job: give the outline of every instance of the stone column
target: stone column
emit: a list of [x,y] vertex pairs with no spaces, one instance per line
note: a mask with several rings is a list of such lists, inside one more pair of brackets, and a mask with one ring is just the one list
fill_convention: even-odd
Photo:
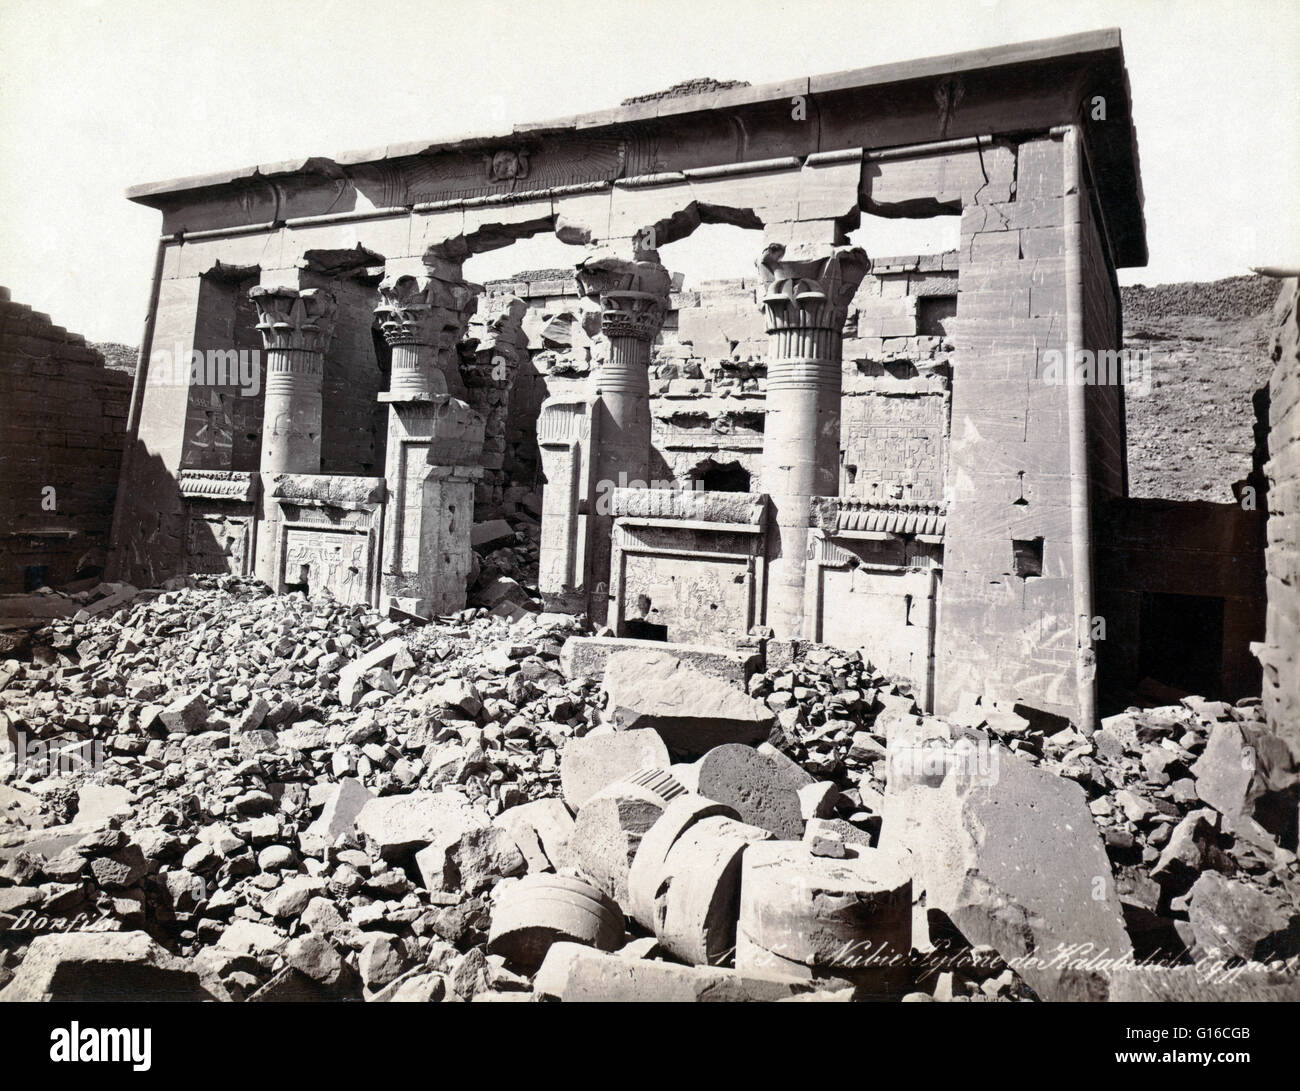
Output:
[[838,495],[842,332],[849,304],[868,268],[867,256],[860,248],[817,246],[788,257],[784,245],[769,245],[757,265],[766,287],[762,301],[769,335],[762,483],[773,505],[775,532],[769,538],[767,623],[781,640],[803,637],[805,567],[810,498]]
[[459,279],[458,270],[438,265],[418,275],[388,275],[379,286],[381,301],[375,311],[392,354],[390,390],[379,398],[390,406],[385,469],[386,487],[381,604],[426,617],[463,609],[472,561],[470,536],[474,515],[474,483],[482,474],[483,421],[468,404],[448,391],[462,388],[453,353],[475,307],[475,287]]
[[660,329],[669,304],[671,279],[653,251],[641,251],[632,262],[612,256],[592,257],[578,266],[576,277],[580,291],[586,298],[599,301],[601,330],[608,342],[607,356],[596,375],[594,389],[599,398],[594,410],[599,443],[594,452],[596,491],[591,518],[591,542],[589,611],[594,624],[604,624],[608,613],[612,519],[606,507],[610,488],[641,483],[649,485],[651,461],[651,426],[648,373],[652,344]]
[[312,474],[320,472],[323,363],[333,329],[335,301],[328,289],[256,286],[248,292],[258,312],[258,327],[267,355],[267,367],[260,469],[265,474],[284,472]]
[[262,509],[256,544],[255,575],[273,587],[277,584],[281,519],[272,479],[276,474],[319,474],[321,463],[322,391],[324,358],[333,330],[335,299],[327,288],[270,287],[258,285],[248,291],[258,313],[257,325],[267,356],[262,443],[260,459]]

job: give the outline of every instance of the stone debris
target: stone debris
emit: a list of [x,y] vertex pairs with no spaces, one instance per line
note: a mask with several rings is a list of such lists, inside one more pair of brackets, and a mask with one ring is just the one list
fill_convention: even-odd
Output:
[[[1051,954],[1075,944],[1091,944],[1102,957],[1125,958],[1132,951],[1103,843],[1089,813],[1086,796],[1081,787],[1017,758],[1008,751],[994,752],[986,772],[971,765],[950,767],[936,786],[908,787],[906,803],[917,823],[909,837],[895,839],[887,819],[883,846],[893,849],[910,849],[916,862],[909,867],[926,894],[926,905],[941,910],[971,943],[992,945],[1005,959],[1036,957],[1050,964]],[[1022,976],[1046,999],[1067,999],[1058,969],[1030,964]]]
[[[1300,944],[1294,826],[1285,822],[1296,771],[1263,730],[1257,703],[1186,702],[1111,716],[1092,738],[1020,707],[968,701],[950,722],[918,713],[910,695],[857,653],[808,644],[769,647],[766,670],[746,651],[696,658],[639,646],[612,654],[576,639],[572,617],[534,613],[513,622],[478,610],[427,624],[222,577],[187,577],[79,621],[64,615],[37,631],[32,658],[5,660],[4,729],[25,748],[0,757],[0,997],[74,999],[116,995],[144,978],[178,998],[456,1002],[487,999],[842,999],[878,997],[964,1001],[1141,994],[1222,996],[1222,985],[1197,991],[1176,968],[1203,956],[1244,959],[1243,996],[1284,992]],[[1025,958],[1069,939],[1166,959],[1167,975],[1141,979],[1109,970],[1061,980]],[[662,675],[699,698],[699,730],[665,694]],[[940,943],[961,952],[957,966],[925,970]],[[721,730],[741,735],[697,747]]]

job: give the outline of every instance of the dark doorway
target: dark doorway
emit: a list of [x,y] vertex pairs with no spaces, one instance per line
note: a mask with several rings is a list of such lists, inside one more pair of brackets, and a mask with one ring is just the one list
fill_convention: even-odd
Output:
[[745,493],[750,491],[751,475],[739,462],[718,463],[711,457],[693,467],[687,478],[696,486],[706,491],[721,492],[740,492]]
[[1139,678],[1149,678],[1184,691],[1217,700],[1222,688],[1222,658],[1224,615],[1224,600],[1220,597],[1144,592],[1141,596]]
[[667,641],[668,635],[667,626],[655,624],[641,620],[630,619],[623,622],[624,631],[622,635],[628,638],[644,640]]

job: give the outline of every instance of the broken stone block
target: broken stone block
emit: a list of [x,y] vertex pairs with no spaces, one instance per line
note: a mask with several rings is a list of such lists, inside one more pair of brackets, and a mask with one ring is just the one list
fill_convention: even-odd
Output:
[[574,828],[574,819],[560,798],[547,798],[510,808],[495,818],[493,822],[510,833],[528,865],[529,871],[558,870],[569,865],[571,858],[569,847]]
[[756,654],[705,646],[623,638],[594,636],[590,637],[569,637],[561,649],[560,666],[564,677],[570,681],[585,678],[603,681],[609,658],[620,652],[666,653],[674,656],[689,668],[743,689],[760,662]]
[[540,874],[527,876],[502,891],[493,909],[487,948],[490,953],[504,956],[510,964],[531,972],[539,966],[553,944],[567,941],[609,952],[617,949],[624,935],[623,915],[617,904],[598,888],[580,879],[560,875]]
[[194,694],[179,697],[161,711],[159,718],[169,731],[193,734],[201,731],[205,728],[208,714],[206,705],[201,697]]
[[842,859],[847,857],[849,853],[844,840],[838,832],[832,829],[817,828],[811,834],[806,831],[804,839],[813,855],[820,857]]
[[502,519],[497,519],[475,523],[471,529],[471,547],[481,553],[487,553],[502,546],[515,544],[515,533],[509,523]]
[[720,965],[730,959],[736,943],[736,925],[742,857],[750,844],[771,838],[769,831],[726,817],[705,817],[689,826],[672,845],[654,883],[653,928],[662,948],[686,962],[695,965]]
[[437,841],[454,840],[469,827],[488,823],[486,816],[473,809],[464,795],[449,789],[436,792],[418,791],[406,795],[382,797],[367,801],[357,814],[354,825],[358,834],[385,860],[402,861],[424,846]]
[[669,802],[647,787],[620,782],[605,788],[586,802],[578,813],[571,842],[574,862],[582,874],[622,907],[629,903],[627,885],[630,868],[642,838],[664,811]]
[[367,991],[372,992],[382,988],[398,978],[409,966],[409,955],[401,941],[396,937],[387,933],[379,932],[368,937],[359,953],[358,968],[362,982]]
[[803,820],[800,799],[789,772],[751,747],[739,744],[726,744],[710,750],[698,763],[698,793],[704,797],[733,806],[742,821],[768,830],[774,837],[784,840],[798,840],[803,835]]
[[190,963],[171,955],[142,932],[75,932],[36,936],[9,984],[0,993],[0,1002],[121,1002],[138,1001],[199,1002],[217,998],[201,984],[199,974]]
[[239,732],[246,733],[254,731],[260,728],[270,710],[270,703],[264,698],[258,695],[250,704],[241,716],[238,725]]
[[567,1002],[634,1002],[638,1003],[775,1001],[806,991],[808,987],[800,982],[765,979],[715,967],[691,967],[645,959],[625,959],[616,954],[602,953],[578,944],[560,942],[550,947],[534,981],[534,992],[541,996]]
[[1191,888],[1188,918],[1195,940],[1192,951],[1193,956],[1216,960],[1237,958],[1257,962],[1289,959],[1300,953],[1300,912],[1278,893],[1268,893],[1244,882],[1229,879],[1214,871],[1207,871],[1200,876]]
[[108,592],[107,596],[77,611],[73,618],[76,623],[86,622],[91,618],[108,612],[133,600],[139,592],[133,585],[122,583],[103,583],[95,591],[103,590]]
[[345,708],[355,708],[365,692],[365,676],[375,668],[385,667],[400,655],[409,655],[409,650],[405,641],[399,637],[392,637],[379,646],[345,665],[339,672],[338,696],[341,703]]
[[1008,963],[1014,960],[1023,979],[1044,999],[1067,999],[1081,983],[1052,964],[1054,954],[1088,943],[1099,957],[1121,959],[1132,952],[1108,859],[1082,788],[1004,750],[995,749],[998,760],[985,770],[967,765],[945,765],[936,777],[912,781],[902,799],[911,812],[912,827],[899,824],[897,810],[886,809],[881,846],[892,851],[910,847],[917,884],[925,890],[927,906],[942,910],[971,945],[991,945]]
[[147,864],[142,851],[135,845],[128,845],[110,854],[98,856],[90,861],[91,874],[98,886],[105,890],[114,891],[123,890],[138,883],[148,871]]
[[868,848],[872,847],[871,835],[865,830],[843,819],[826,819],[813,817],[807,821],[804,834],[804,841],[812,846],[818,838],[836,839],[844,846],[859,846]]
[[262,922],[245,919],[237,919],[223,932],[216,945],[223,950],[256,956],[282,953],[287,941],[287,937],[271,926]]
[[332,788],[320,815],[300,836],[300,845],[304,853],[314,855],[322,853],[334,844],[340,836],[351,833],[361,809],[375,796],[356,778],[345,778]]
[[351,975],[345,962],[337,950],[326,937],[314,932],[307,932],[290,940],[284,951],[285,961],[292,967],[326,988],[334,989],[344,984]]
[[840,796],[839,787],[832,781],[822,781],[809,784],[796,790],[800,802],[801,814],[806,823],[814,819],[830,818],[833,814]]
[[1210,808],[1202,808],[1190,812],[1175,825],[1150,874],[1161,886],[1175,893],[1183,893],[1189,889],[1203,869],[1216,866],[1221,855],[1217,849],[1219,814]]
[[517,580],[503,575],[493,579],[485,585],[476,588],[470,597],[471,604],[493,610],[499,606],[506,604],[521,608],[527,607],[531,602],[530,597]]
[[561,791],[565,803],[575,812],[592,796],[605,787],[643,768],[667,769],[670,763],[667,748],[657,732],[649,729],[635,729],[621,732],[595,733],[567,740],[560,754]]
[[473,684],[463,679],[451,679],[431,688],[425,696],[424,706],[426,710],[438,714],[464,715],[472,719],[477,717],[482,709],[482,696]]
[[608,719],[619,729],[654,728],[673,753],[696,756],[725,743],[756,743],[766,740],[776,716],[764,703],[749,697],[742,689],[689,667],[675,655],[660,650],[620,651],[608,660],[603,685]]
[[848,847],[849,857],[838,859],[814,856],[808,844],[785,841],[751,843],[743,856],[739,918],[736,942],[737,972],[804,980],[827,977],[844,978],[877,994],[902,993],[908,979],[907,960],[911,952],[912,882],[898,855],[857,846]]
[[326,888],[325,882],[317,877],[296,875],[289,878],[269,893],[262,903],[263,912],[278,920],[286,920],[296,918],[302,914],[313,899],[323,893]]
[[129,789],[120,785],[85,783],[77,789],[77,824],[97,824],[112,818],[130,816],[134,810],[133,796]]
[[526,869],[525,859],[508,830],[485,822],[464,830],[453,840],[445,834],[415,854],[415,863],[427,890],[435,891],[461,890],[474,895],[502,878],[522,874]]
[[1199,798],[1223,815],[1229,830],[1271,852],[1277,838],[1295,838],[1299,775],[1286,743],[1260,725],[1231,722],[1214,723],[1204,751],[1191,769]]

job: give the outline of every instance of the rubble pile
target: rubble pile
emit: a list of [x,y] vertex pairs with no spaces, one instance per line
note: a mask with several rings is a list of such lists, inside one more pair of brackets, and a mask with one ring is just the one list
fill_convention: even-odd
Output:
[[[534,612],[529,587],[498,569],[478,590],[496,600],[429,625],[225,577],[185,577],[155,591],[103,589],[112,606],[54,619],[35,633],[30,659],[0,659],[0,700],[11,749],[0,762],[0,999],[91,999],[138,987],[168,996],[231,1000],[1016,999],[1114,995],[1136,988],[1127,976],[1034,963],[1057,943],[1084,940],[1136,958],[1155,953],[1171,964],[1219,954],[1252,965],[1251,991],[1287,988],[1280,964],[1300,951],[1295,832],[1297,778],[1288,753],[1264,733],[1256,707],[1199,701],[1110,718],[1092,739],[1028,710],[970,701],[948,722],[920,714],[910,696],[855,652],[765,641],[739,653],[585,635],[571,616]],[[484,556],[525,548],[507,527]]]
[[1035,730],[1025,718],[1001,715],[989,729],[1027,760],[1080,785],[1087,795],[1089,809],[1102,834],[1127,928],[1139,958],[1175,959],[1187,951],[1193,959],[1214,957],[1282,963],[1300,953],[1300,869],[1296,857],[1300,773],[1285,743],[1268,731],[1258,699],[1247,698],[1234,705],[1189,696],[1177,705],[1130,711],[1106,718],[1090,740],[1068,726]]

